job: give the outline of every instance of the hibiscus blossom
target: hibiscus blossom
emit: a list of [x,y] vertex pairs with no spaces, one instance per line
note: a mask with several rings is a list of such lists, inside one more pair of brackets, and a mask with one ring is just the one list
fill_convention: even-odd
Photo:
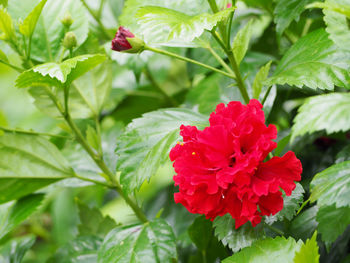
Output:
[[226,106],[222,103],[217,106],[215,111],[209,117],[210,126],[200,131],[194,126],[180,126],[180,134],[183,138],[183,142],[179,142],[170,152],[170,158],[176,173],[174,177],[175,185],[179,187],[179,192],[174,194],[175,202],[183,205],[192,213],[204,214],[208,218],[212,220],[218,216],[222,216],[228,213],[235,219],[235,227],[238,228],[249,220],[254,226],[261,222],[261,217],[265,215],[273,215],[283,209],[282,188],[288,197],[296,187],[295,181],[300,181],[302,170],[301,163],[291,151],[287,152],[283,157],[274,157],[267,161],[263,162],[267,155],[278,145],[272,140],[277,138],[277,128],[273,125],[266,126],[262,106],[259,101],[252,99],[247,105],[243,105],[239,102],[233,101]]

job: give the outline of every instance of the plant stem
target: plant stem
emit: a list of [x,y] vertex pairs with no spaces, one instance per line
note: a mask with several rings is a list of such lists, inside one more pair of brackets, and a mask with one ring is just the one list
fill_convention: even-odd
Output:
[[237,82],[237,85],[243,98],[245,102],[245,103],[249,103],[249,96],[246,89],[243,79],[242,79],[238,65],[231,50],[228,50],[225,45],[223,41],[218,36],[216,31],[211,31],[212,35],[217,42],[218,42],[225,52],[229,60],[234,73],[235,73],[235,78]]
[[268,90],[267,90],[261,103],[263,106],[264,104],[265,103],[270,92],[272,88],[272,86],[271,84],[268,88]]
[[171,57],[177,58],[177,59],[181,60],[198,65],[199,66],[206,68],[221,74],[233,79],[235,79],[235,76],[231,74],[226,72],[202,63],[195,60],[190,59],[186,57],[181,56],[177,54],[160,49],[147,46],[146,45],[145,50],[147,50],[152,51],[156,53],[157,53]]
[[109,184],[99,181],[95,180],[85,177],[83,177],[77,174],[74,174],[74,178],[75,177],[81,180],[94,183],[95,184],[101,185],[109,188],[113,188],[113,186]]
[[52,134],[46,133],[42,133],[38,132],[30,131],[25,130],[17,129],[8,128],[0,126],[0,130],[4,131],[5,132],[11,133],[15,133],[31,135],[45,136],[52,137],[61,138],[70,139],[70,137],[66,136]]
[[0,59],[0,63],[4,63],[3,64],[8,66],[20,73],[21,73],[25,70],[21,68],[20,68],[9,63],[5,61],[1,60]]
[[81,0],[81,1],[88,11],[92,16],[93,17],[100,27],[100,28],[106,39],[111,39],[111,37],[112,37],[104,26],[102,22],[98,16],[88,5],[85,1],[86,0]]
[[232,70],[225,62],[215,51],[211,46],[208,46],[207,48],[216,59],[229,73],[234,74],[234,72]]
[[178,104],[172,97],[167,94],[157,82],[154,78],[148,66],[146,65],[144,68],[143,72],[148,79],[155,88],[162,94],[165,99],[171,106],[175,106]]
[[264,224],[265,226],[274,232],[282,236],[284,235],[284,232],[279,229],[265,223]]
[[[141,222],[148,222],[147,218],[140,207],[124,193],[121,186],[117,180],[115,174],[113,174],[107,166],[102,157],[94,151],[94,149],[88,144],[80,130],[76,125],[72,119],[69,113],[68,104],[68,99],[65,99],[65,109],[62,108],[61,104],[58,100],[56,96],[47,88],[48,94],[67,123],[75,136],[77,141],[85,150],[90,156],[103,173],[108,177],[112,184],[110,187],[116,190],[120,195],[133,210],[135,214]],[[65,96],[69,95],[68,94],[66,88],[65,90]]]

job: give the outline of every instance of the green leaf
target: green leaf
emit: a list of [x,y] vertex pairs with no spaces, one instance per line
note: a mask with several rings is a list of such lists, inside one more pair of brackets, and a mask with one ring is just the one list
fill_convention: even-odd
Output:
[[212,222],[209,220],[204,217],[206,216],[200,216],[196,218],[192,224],[188,229],[188,233],[190,237],[193,242],[198,248],[199,250],[206,251],[210,242],[212,238]]
[[0,205],[0,239],[4,237],[8,233],[12,230],[23,221],[28,218],[31,214],[35,212],[42,202],[44,195],[40,194],[34,194],[22,198],[18,200],[15,204],[9,203]]
[[82,236],[70,241],[58,250],[54,256],[52,262],[59,263],[97,263],[97,254],[102,242],[101,238],[94,236]]
[[324,206],[328,206],[334,204],[338,207],[346,206],[350,207],[350,161],[343,162],[333,165],[319,173],[315,175],[313,179],[310,184],[311,192],[310,201],[312,202],[317,201],[317,204],[319,207]]
[[31,236],[27,236],[19,238],[12,239],[5,244],[0,250],[0,262],[3,263],[21,263],[24,256],[27,251],[32,247],[35,242],[35,238],[36,239],[34,235],[29,235]]
[[[86,10],[80,1],[72,0],[47,0],[47,1],[38,20],[35,30],[32,37],[31,52],[31,58],[37,61],[44,62],[49,62],[58,61],[62,51],[62,43],[65,33],[65,29],[61,21],[67,11],[69,11],[74,21],[69,30],[73,32],[76,36],[79,47],[84,42],[88,34],[89,24]],[[33,8],[33,6],[38,4],[39,0],[28,0],[24,1],[20,0],[11,0],[9,3],[8,10],[14,20],[24,20]]]
[[286,219],[290,221],[295,216],[297,211],[300,207],[300,205],[303,201],[303,195],[305,191],[300,183],[296,183],[296,188],[295,188],[290,196],[286,196],[284,192],[283,195],[283,202],[284,200],[283,208],[281,211],[274,215],[266,218],[266,222],[270,224],[276,221],[280,221],[284,219]]
[[303,243],[300,241],[296,242],[293,238],[290,237],[287,239],[283,237],[276,237],[275,239],[269,238],[255,242],[251,247],[245,248],[240,252],[222,261],[224,263],[260,263],[264,262],[287,263],[292,263],[295,253],[299,250]]
[[1,39],[15,43],[17,42],[17,39],[14,26],[13,27],[13,22],[11,17],[7,11],[3,6],[0,6],[0,33],[2,32],[2,34],[0,34],[0,40]]
[[350,145],[348,145],[344,147],[341,151],[337,153],[336,158],[335,164],[336,163],[340,163],[345,161],[349,161],[350,159]]
[[245,56],[245,55],[248,49],[249,44],[252,34],[252,24],[253,20],[250,20],[243,28],[239,30],[235,37],[233,41],[232,50],[238,67]]
[[255,77],[252,88],[253,92],[253,98],[258,99],[262,90],[262,88],[266,79],[267,79],[272,61],[269,61],[267,64],[261,67]]
[[145,262],[150,263],[167,262],[171,262],[177,258],[175,237],[171,227],[162,219],[156,219],[142,225],[138,225],[121,227],[116,228],[109,233],[104,240],[98,255],[98,263],[110,263],[129,262],[138,263]]
[[3,62],[8,62],[8,59],[5,53],[1,50],[0,51],[0,60],[5,61]]
[[231,215],[227,214],[221,217],[216,217],[213,223],[215,230],[215,235],[224,245],[229,247],[233,252],[237,252],[243,248],[250,246],[256,241],[264,237],[263,230],[260,225],[256,227],[252,227],[250,223],[246,223],[237,229],[235,229],[235,222]]
[[13,134],[6,133],[0,137],[0,154],[3,158],[0,158],[0,204],[29,194],[47,185],[62,179],[72,176],[73,172],[64,158],[56,147],[56,146],[47,140],[35,135]]
[[350,8],[348,4],[344,1],[343,3],[345,4],[336,3],[336,2],[327,1],[325,2],[315,2],[311,4],[308,5],[307,8],[321,8],[326,10],[330,10],[346,16],[348,18],[350,18]]
[[98,208],[90,208],[86,205],[79,201],[77,202],[79,210],[80,225],[78,225],[79,235],[93,235],[103,237],[114,228],[117,226],[114,220],[108,216],[104,217],[101,212]]
[[128,126],[125,133],[119,139],[116,150],[118,157],[117,166],[117,170],[121,172],[120,179],[124,191],[131,192],[139,188],[144,181],[150,179],[161,165],[167,160],[170,149],[180,137],[175,135],[179,133],[179,128],[182,124],[187,125],[199,125],[203,127],[207,125],[207,118],[202,115],[186,109],[163,109],[157,111],[144,114],[141,118],[135,119]]
[[[350,32],[346,15],[340,13],[326,8],[322,10],[325,14],[324,19],[327,26],[326,31],[329,33],[330,37],[334,42],[339,47],[350,51]],[[348,6],[349,14],[349,20],[350,18],[350,0],[328,0],[324,3],[327,5],[338,5]]]
[[79,94],[81,98],[81,102],[75,102],[86,106],[95,116],[99,115],[105,105],[105,103],[108,99],[112,86],[113,73],[112,70],[112,64],[110,60],[105,60],[105,61],[74,81],[74,87]]
[[296,254],[294,258],[294,263],[317,263],[319,262],[319,258],[320,256],[318,250],[319,250],[316,238],[317,238],[317,231],[313,234],[312,238],[307,240],[305,244],[302,245],[300,249]]
[[[199,0],[195,1],[191,0],[179,0],[175,1],[171,0],[126,0],[124,6],[122,14],[119,18],[120,24],[125,26],[129,28],[134,34],[138,34],[142,35],[142,31],[138,23],[138,19],[136,18],[136,14],[141,7],[146,6],[157,6],[166,8],[174,10],[185,13],[188,15],[193,16],[203,13],[208,13],[210,10],[208,3],[207,5],[207,0]],[[164,39],[166,39],[168,35],[165,35]],[[178,45],[184,45],[179,42]]]
[[316,229],[318,224],[316,220],[316,215],[318,211],[318,207],[317,206],[313,206],[313,207],[307,209],[301,213],[292,221],[290,226],[289,231],[293,237],[298,238],[305,240],[312,235],[312,234]]
[[319,29],[308,34],[296,42],[286,53],[278,65],[272,77],[268,79],[266,85],[277,84],[285,85],[283,84],[293,85],[301,88],[304,86],[314,89],[333,90],[335,85],[348,88],[350,87],[350,77],[349,73],[350,61],[350,53],[338,49],[329,38],[324,29]]
[[350,115],[348,110],[348,106],[350,102],[350,94],[344,93],[332,93],[312,97],[306,100],[306,102],[298,109],[298,114],[294,120],[294,124],[292,128],[292,141],[297,136],[315,132],[316,131],[326,130],[328,134],[341,131],[346,131],[350,129]]
[[274,21],[276,24],[276,30],[279,35],[281,35],[284,31],[290,24],[293,20],[298,21],[301,14],[304,10],[305,6],[312,0],[278,0],[274,12]]
[[69,85],[76,79],[101,63],[107,58],[101,54],[96,54],[94,55],[83,55],[66,60],[60,64],[54,63],[47,63],[39,65],[20,74],[16,81],[16,86],[19,88],[23,88],[27,87],[48,85],[49,86],[55,86],[60,87],[64,85]]
[[24,20],[23,23],[20,24],[19,29],[22,34],[28,37],[31,37],[34,31],[40,15],[44,6],[46,5],[47,0],[42,0],[32,11]]
[[206,13],[194,16],[191,16],[181,12],[163,7],[153,6],[145,6],[138,9],[136,16],[137,22],[140,26],[140,30],[142,33],[146,42],[161,43],[171,42],[173,40],[177,40],[180,42],[190,43],[196,38],[200,37],[205,30],[211,30],[217,23],[226,19],[233,12],[234,8],[225,9],[214,14],[210,14]]
[[350,223],[350,207],[336,207],[336,205],[332,205],[330,206],[324,206],[320,207],[316,217],[318,223],[318,231],[321,235],[322,239],[326,244],[327,248],[330,248],[331,244],[343,233]]

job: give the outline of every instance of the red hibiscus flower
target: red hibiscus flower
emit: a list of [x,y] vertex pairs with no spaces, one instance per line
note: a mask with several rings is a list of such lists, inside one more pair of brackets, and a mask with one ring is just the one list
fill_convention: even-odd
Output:
[[114,38],[111,43],[111,49],[115,51],[121,52],[132,53],[139,53],[143,51],[144,49],[145,44],[142,40],[138,38],[132,33],[127,29],[121,26],[120,26]]
[[294,181],[300,181],[302,170],[301,163],[291,151],[287,152],[283,157],[273,157],[269,161],[263,162],[267,155],[278,145],[272,140],[277,138],[277,131],[274,125],[266,126],[264,114],[260,102],[253,99],[246,105],[233,101],[227,105],[219,104],[209,118],[210,126],[201,131],[193,126],[181,126],[180,134],[183,138],[183,142],[177,144],[170,152],[170,158],[176,173],[174,177],[175,185],[179,187],[179,192],[174,195],[176,203],[181,203],[192,213],[204,214],[211,220],[218,216],[222,216],[228,213],[235,219],[235,227],[238,228],[249,220],[254,227],[261,222],[261,217],[265,215],[273,215],[283,209],[282,188],[288,197],[296,186]]

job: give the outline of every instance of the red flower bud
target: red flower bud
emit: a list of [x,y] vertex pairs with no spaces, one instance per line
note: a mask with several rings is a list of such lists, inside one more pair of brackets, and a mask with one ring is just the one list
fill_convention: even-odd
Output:
[[231,8],[232,6],[231,2],[230,4],[229,2],[226,7],[227,8]]
[[132,48],[132,47],[126,38],[134,38],[135,36],[128,30],[121,26],[120,26],[117,32],[116,33],[115,37],[112,41],[112,50],[118,51],[122,51],[127,50]]
[[120,52],[134,53],[138,53],[144,50],[144,45],[145,45],[143,41],[137,37],[127,29],[121,26],[120,26],[113,40],[112,41],[112,50]]

